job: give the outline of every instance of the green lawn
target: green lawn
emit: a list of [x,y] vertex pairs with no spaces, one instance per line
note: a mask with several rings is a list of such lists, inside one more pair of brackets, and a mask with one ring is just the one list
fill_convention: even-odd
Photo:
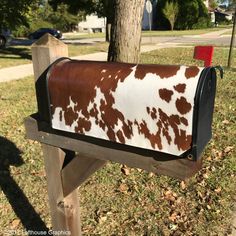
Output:
[[[223,29],[231,27],[229,26],[219,26],[221,27],[213,28],[202,29],[192,30],[173,30],[175,31],[166,30],[160,31],[162,30],[150,31],[142,31],[142,35],[143,37],[158,36],[174,36],[193,35],[197,35],[211,32],[216,31],[222,30]],[[73,34],[65,35],[65,39],[74,39],[93,38],[105,38],[105,33],[97,33],[83,34],[79,34],[75,33]]]
[[[180,235],[187,236],[193,235],[206,236],[222,236],[230,234],[231,209],[235,201],[236,173],[236,118],[235,114],[236,104],[236,73],[227,71],[224,78],[218,80],[218,84],[213,125],[213,138],[203,154],[203,169],[194,177],[185,182],[163,176],[156,176],[137,169],[129,169],[128,176],[124,175],[119,164],[110,163],[104,168],[91,177],[80,189],[79,193],[82,213],[82,224],[84,235],[100,235],[105,236],[118,235],[137,236],[141,235],[156,236]],[[37,142],[26,140],[23,122],[23,118],[36,111],[36,106],[34,86],[34,81],[31,77],[22,80],[5,83],[0,83],[0,184],[1,190],[0,195],[0,235],[7,235],[10,229],[22,232],[25,225],[27,229],[44,230],[44,221],[48,228],[51,226],[47,202],[46,183],[41,147]],[[176,48],[178,49],[164,49],[142,55],[142,61],[146,63],[183,64],[196,64],[192,59],[192,49]],[[224,63],[224,50],[217,48],[214,64]]]
[[143,37],[158,36],[176,36],[193,35],[198,35],[207,33],[217,31],[224,29],[225,28],[208,28],[206,29],[187,30],[182,30],[164,31],[143,31],[142,34]]
[[[31,63],[31,47],[27,46],[12,46],[5,49],[0,49],[0,69],[2,68],[14,66],[24,64]],[[70,57],[87,54],[98,52],[100,52],[107,51],[108,45],[107,43],[98,43],[95,45],[86,45],[88,44],[83,45],[69,44],[68,47],[69,55]]]
[[26,46],[16,46],[12,47],[8,47],[4,49],[0,49],[0,69],[5,67],[9,67],[24,64],[31,63],[31,52],[30,47]]
[[[153,51],[143,54],[142,59],[141,57],[141,62],[146,63],[155,63],[164,64],[168,63],[179,64],[187,64],[191,65],[195,64],[203,66],[204,63],[202,61],[198,61],[193,59],[194,49],[194,47],[190,48],[184,48],[184,46],[180,48],[169,48]],[[220,65],[226,68],[227,64],[229,50],[228,48],[220,47],[214,47],[213,65]],[[236,50],[234,50],[233,53],[233,59],[232,67],[236,68]]]

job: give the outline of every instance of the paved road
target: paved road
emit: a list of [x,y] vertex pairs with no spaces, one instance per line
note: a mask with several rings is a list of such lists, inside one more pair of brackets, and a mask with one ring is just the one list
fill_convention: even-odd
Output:
[[[226,32],[229,32],[229,29],[225,29],[221,30],[207,33],[200,35],[177,36],[160,36],[146,37],[142,37],[142,44],[157,44],[164,43],[187,44],[213,44],[219,46],[228,46],[230,43],[230,35],[222,35]],[[99,42],[104,42],[104,38],[92,38],[88,39],[80,39],[68,40],[64,40],[65,43],[71,44],[75,43],[76,44],[91,44]]]
[[[142,40],[142,44],[155,44],[166,43],[187,44],[212,44],[219,46],[228,46],[230,43],[230,35],[222,35],[226,32],[228,32],[231,30],[227,29],[223,29],[223,30],[216,31],[204,34],[199,35],[177,36],[161,36],[143,37]],[[104,42],[104,38],[82,38],[80,39],[72,39],[68,40],[66,39],[62,39],[62,41],[68,44],[95,44],[99,42]],[[34,41],[35,40],[23,39],[13,39],[11,43],[11,45],[19,45],[30,46]]]

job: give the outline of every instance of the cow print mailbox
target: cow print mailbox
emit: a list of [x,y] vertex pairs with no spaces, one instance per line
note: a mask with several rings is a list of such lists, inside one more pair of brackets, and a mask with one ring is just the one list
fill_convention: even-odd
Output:
[[157,155],[170,155],[176,157],[187,157],[193,160],[197,160],[211,137],[211,131],[216,85],[216,74],[214,66],[205,68],[194,66],[129,64],[104,62],[71,60],[67,58],[62,58],[51,65],[39,79],[36,85],[38,104],[40,119],[48,123],[53,129],[78,134],[78,139],[84,135],[95,139],[103,140],[133,147],[157,152]]

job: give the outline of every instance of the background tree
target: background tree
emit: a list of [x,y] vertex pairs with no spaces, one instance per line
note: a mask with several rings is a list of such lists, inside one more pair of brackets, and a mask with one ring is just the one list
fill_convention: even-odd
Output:
[[106,41],[109,41],[110,37],[110,31],[114,16],[114,0],[82,0],[78,1],[70,0],[49,0],[49,3],[53,8],[55,11],[61,3],[68,5],[68,11],[73,14],[77,14],[82,11],[86,14],[90,14],[95,13],[100,17],[106,17],[107,21],[106,22]]
[[32,0],[22,0],[18,1],[10,0],[1,0],[0,3],[0,28],[4,29],[14,29],[20,25],[28,25],[27,16],[27,14],[31,5],[34,1]]
[[[48,16],[44,17],[44,20],[46,20],[51,23],[54,27],[55,28],[60,30],[64,32],[71,31],[76,27],[80,19],[81,20],[82,16],[77,14],[73,14],[69,13],[68,8],[69,7],[65,4],[60,4],[55,12],[51,10],[49,11]],[[47,7],[50,8],[50,6]]]
[[166,2],[166,4],[163,10],[163,12],[165,16],[169,21],[170,22],[171,30],[175,29],[174,28],[174,26],[178,13],[179,9],[178,7],[178,3],[176,2]]
[[68,12],[68,6],[64,4],[62,4],[58,5],[57,11],[53,11],[53,8],[44,0],[39,0],[41,1],[36,1],[32,3],[28,10],[29,11],[25,14],[26,22],[27,20],[27,25],[19,25],[14,31],[13,29],[13,34],[17,37],[22,36],[26,36],[30,33],[40,28],[55,28],[60,30],[64,32],[73,30],[75,26],[77,26],[79,20],[82,20],[83,16],[79,14],[74,15]]
[[209,6],[213,9],[217,8],[218,4],[216,0],[210,0],[209,2]]
[[111,39],[109,47],[108,58],[109,61],[138,62],[139,58],[140,47],[141,39],[141,26],[144,8],[144,4],[145,0],[83,0],[79,1],[69,0],[50,0],[49,3],[56,9],[61,2],[62,2],[68,5],[70,11],[74,13],[84,10],[87,14],[96,12],[102,16],[107,16],[107,22],[112,23],[111,30]]
[[[178,3],[179,9],[177,17],[175,24],[175,28],[181,30],[197,28],[205,28],[209,26],[210,24],[210,18],[208,14],[208,11],[205,5],[202,0],[176,0],[176,3]],[[164,9],[166,4],[169,0],[159,0],[157,3],[157,24],[159,29],[168,29],[169,27],[169,22],[166,18],[164,14],[162,9]]]

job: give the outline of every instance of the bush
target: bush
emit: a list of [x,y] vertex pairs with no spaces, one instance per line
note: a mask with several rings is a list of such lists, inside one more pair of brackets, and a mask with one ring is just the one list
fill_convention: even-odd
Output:
[[211,23],[210,19],[202,17],[199,18],[197,23],[193,24],[192,28],[195,29],[200,29],[207,28],[212,26]]
[[49,22],[43,20],[37,19],[39,20],[35,20],[29,23],[29,27],[21,26],[16,29],[12,32],[15,37],[26,37],[31,33],[35,31],[40,28],[53,28],[53,25]]
[[[176,0],[178,4],[179,8],[179,12],[176,21],[175,25],[175,29],[181,30],[197,28],[204,28],[209,26],[210,24],[210,16],[208,15],[208,11],[204,4],[201,0]],[[157,25],[159,29],[167,29],[169,28],[169,24],[163,13],[163,8],[164,10],[165,4],[170,0],[159,0],[157,4]]]

